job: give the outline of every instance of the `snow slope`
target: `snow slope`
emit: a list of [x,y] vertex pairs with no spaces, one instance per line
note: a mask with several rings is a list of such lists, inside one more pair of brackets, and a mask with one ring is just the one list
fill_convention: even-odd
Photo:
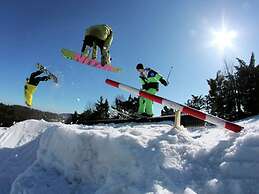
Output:
[[[31,120],[19,123],[0,134],[1,149],[0,156],[8,155],[0,165],[0,189],[4,185],[1,180],[5,181],[4,172],[8,176],[13,175],[4,191],[0,190],[2,194],[9,193],[11,184],[15,177],[11,190],[12,194],[24,193],[28,194],[55,193],[74,193],[78,194],[89,193],[104,194],[113,193],[159,193],[192,194],[196,193],[215,194],[233,193],[238,194],[255,194],[259,192],[259,115],[240,122],[245,128],[241,133],[235,134],[224,129],[214,128],[185,129],[181,130],[173,129],[169,124],[156,124],[98,125],[94,126],[68,125],[57,123],[48,123],[44,121],[35,121]],[[19,162],[14,159],[15,154],[21,155]],[[19,167],[13,168],[18,163]],[[4,151],[9,144],[8,150]],[[37,158],[35,155],[37,149]]]

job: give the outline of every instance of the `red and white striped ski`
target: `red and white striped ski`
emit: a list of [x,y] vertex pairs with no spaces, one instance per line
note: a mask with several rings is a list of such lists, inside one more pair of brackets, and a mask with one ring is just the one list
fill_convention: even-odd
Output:
[[203,112],[187,106],[182,105],[173,101],[154,95],[148,93],[127,85],[108,79],[106,79],[106,83],[114,87],[116,87],[129,92],[136,95],[146,98],[163,105],[166,106],[170,107],[176,110],[180,110],[182,112],[197,118],[201,120],[206,121],[219,126],[230,130],[236,132],[240,132],[243,128],[243,127],[236,124],[217,117]]

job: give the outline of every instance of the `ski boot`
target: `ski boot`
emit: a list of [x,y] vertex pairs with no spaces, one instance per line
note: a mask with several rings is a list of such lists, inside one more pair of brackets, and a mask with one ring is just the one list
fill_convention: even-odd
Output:
[[37,63],[36,66],[40,71],[44,72],[48,71],[46,70],[48,69],[39,63]]
[[103,66],[106,65],[110,65],[111,67],[111,60],[108,48],[104,47],[102,51],[101,63]]
[[88,57],[89,57],[90,51],[90,47],[88,46],[87,45],[85,49],[81,54],[81,56]]

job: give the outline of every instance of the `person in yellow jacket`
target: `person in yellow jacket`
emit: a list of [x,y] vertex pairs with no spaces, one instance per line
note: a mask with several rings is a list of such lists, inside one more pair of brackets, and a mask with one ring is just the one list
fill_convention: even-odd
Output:
[[90,54],[90,49],[92,46],[92,59],[96,60],[97,56],[97,46],[100,48],[101,52],[101,64],[104,65],[111,65],[110,50],[111,45],[113,38],[112,28],[109,26],[105,24],[102,24],[98,25],[90,26],[90,27],[86,29],[83,44],[81,51],[81,55],[88,57]]
[[27,78],[26,81],[24,88],[24,92],[25,100],[26,105],[31,107],[32,105],[33,95],[35,92],[40,81],[47,81],[52,78],[49,76],[36,77],[38,76],[44,72],[44,69],[41,69],[35,72],[31,73],[30,78]]

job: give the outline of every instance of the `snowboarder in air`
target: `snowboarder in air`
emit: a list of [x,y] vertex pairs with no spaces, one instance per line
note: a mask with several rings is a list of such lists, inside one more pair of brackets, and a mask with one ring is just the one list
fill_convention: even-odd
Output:
[[[139,63],[136,67],[137,70],[140,74],[139,78],[142,85],[142,91],[155,95],[158,92],[159,88],[159,82],[166,86],[168,85],[167,81],[158,73],[150,68],[144,68],[143,64]],[[143,97],[139,97],[139,103],[138,114],[143,116],[152,117],[153,115],[152,106],[153,102],[150,100]]]
[[90,27],[86,29],[85,35],[82,48],[81,50],[81,54],[87,57],[90,55],[90,49],[92,46],[92,59],[96,60],[97,58],[97,46],[100,48],[101,52],[101,64],[104,65],[111,65],[110,53],[110,49],[113,38],[112,30],[111,27],[105,24],[100,24],[102,25],[98,25],[90,26]]
[[26,78],[26,82],[24,87],[24,91],[25,101],[26,105],[31,107],[32,105],[33,94],[34,94],[36,90],[39,83],[39,82],[43,81],[47,81],[51,79],[51,75],[39,77],[38,76],[45,72],[45,70],[43,66],[42,68],[35,72],[31,73],[30,78]]

